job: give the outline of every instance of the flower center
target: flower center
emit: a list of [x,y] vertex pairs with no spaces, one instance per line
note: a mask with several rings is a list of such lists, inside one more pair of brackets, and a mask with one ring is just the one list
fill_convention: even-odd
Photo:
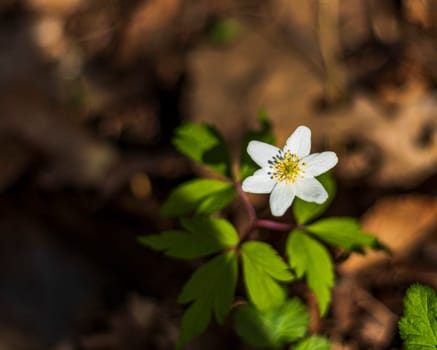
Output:
[[267,173],[271,179],[274,179],[278,182],[282,182],[282,181],[294,183],[299,175],[306,172],[302,168],[302,166],[305,166],[305,163],[301,163],[299,158],[296,154],[292,154],[288,149],[285,153],[281,150],[280,150],[277,155],[273,156],[272,160],[268,161],[270,171]]

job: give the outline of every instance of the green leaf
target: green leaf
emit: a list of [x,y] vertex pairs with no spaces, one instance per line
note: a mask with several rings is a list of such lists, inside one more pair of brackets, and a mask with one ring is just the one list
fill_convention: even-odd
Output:
[[181,349],[189,342],[194,338],[198,336],[204,332],[208,326],[210,322],[211,318],[211,314],[210,307],[207,300],[204,299],[194,303],[187,309],[182,318],[181,325],[181,329],[179,337],[177,341],[176,349]]
[[437,345],[437,297],[435,291],[431,288],[423,285],[415,284],[408,289],[404,301],[404,313],[399,323],[399,328],[401,337],[404,343],[405,350],[415,350],[436,349]]
[[243,244],[241,248],[241,254],[242,258],[244,279],[247,292],[250,300],[258,309],[265,310],[274,307],[283,303],[286,297],[286,294],[283,288],[277,281],[286,282],[293,280],[293,276],[284,260],[278,254],[269,244],[263,242],[251,241]]
[[225,142],[219,133],[212,127],[205,124],[196,124],[188,123],[183,125],[176,130],[176,134],[173,139],[173,143],[178,150],[182,153],[196,161],[209,167],[214,171],[226,176],[230,176],[230,163],[228,151]]
[[291,350],[329,350],[331,349],[331,345],[330,341],[326,338],[321,336],[311,336],[301,341],[297,344],[294,346],[289,349]]
[[286,248],[287,253],[291,267],[296,271],[297,277],[301,277],[305,276],[310,289],[314,292],[317,297],[319,304],[319,309],[322,316],[326,313],[331,299],[331,289],[334,284],[334,272],[333,263],[328,251],[324,246],[300,230],[293,230],[290,234],[287,241]]
[[253,346],[258,347],[280,347],[286,344],[297,340],[304,336],[307,330],[309,323],[309,315],[304,304],[297,299],[291,299],[276,307],[262,311],[249,304],[238,307],[235,313],[234,324],[237,333],[244,341]]
[[211,179],[196,179],[184,183],[174,189],[170,194],[168,198],[163,205],[161,210],[161,214],[168,217],[181,216],[194,212],[203,215],[208,215],[218,211],[228,205],[234,199],[236,192],[235,188],[231,183],[219,180]]
[[267,114],[264,110],[260,110],[258,114],[258,118],[261,128],[255,131],[253,130],[246,133],[243,139],[241,151],[240,168],[240,181],[244,180],[248,176],[252,175],[259,167],[252,159],[247,152],[247,147],[249,142],[253,140],[257,140],[265,143],[274,144],[276,141],[274,136],[272,132],[272,127],[268,119]]
[[360,223],[356,219],[349,217],[330,217],[332,218],[322,219],[314,223],[307,226],[306,227],[310,232],[322,240],[330,244],[332,244],[348,250],[363,252],[363,247],[370,247],[376,249],[381,249],[383,245],[378,242],[376,237],[370,234],[362,232]]
[[305,224],[309,222],[323,214],[330,205],[335,196],[336,188],[335,180],[330,172],[327,172],[317,177],[327,192],[329,196],[327,200],[323,204],[318,204],[304,201],[299,198],[295,198],[292,209],[293,209],[293,213],[296,220],[299,224]]
[[195,271],[184,287],[178,299],[180,303],[192,303],[183,316],[181,324],[181,331],[176,348],[180,349],[195,337],[201,334],[207,327],[213,313],[217,322],[221,324],[230,310],[231,305],[234,297],[238,274],[237,256],[235,251],[229,251],[214,258]]
[[140,237],[139,241],[146,246],[155,250],[162,251],[168,256],[184,259],[189,259],[201,257],[216,253],[230,247],[237,245],[239,241],[238,235],[235,229],[229,222],[224,219],[197,217],[190,219],[186,218],[181,220],[181,223],[188,232],[177,230],[166,231],[157,235],[149,235]]
[[227,206],[234,198],[236,194],[236,190],[234,186],[230,185],[230,187],[219,192],[217,192],[212,195],[206,197],[199,205],[196,210],[196,214],[201,215],[209,215],[218,211]]

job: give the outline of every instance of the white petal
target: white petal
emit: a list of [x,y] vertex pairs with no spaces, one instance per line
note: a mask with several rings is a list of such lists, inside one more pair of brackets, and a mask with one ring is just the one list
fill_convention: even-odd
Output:
[[265,176],[269,178],[270,178],[270,175],[268,175],[269,169],[270,168],[261,168],[257,170],[256,170],[253,175],[256,176]]
[[294,199],[295,195],[295,189],[293,184],[282,182],[278,182],[274,188],[270,196],[270,203],[271,211],[274,216],[282,216],[291,205]]
[[315,177],[326,172],[332,168],[337,164],[338,160],[337,156],[334,152],[330,152],[315,153],[308,156],[301,161],[306,164],[302,169],[306,172],[305,176],[311,176]]
[[264,193],[270,193],[276,183],[275,179],[271,179],[269,175],[267,175],[267,170],[261,169],[255,172],[253,176],[249,176],[243,181],[242,186],[243,191],[251,193],[263,194]]
[[272,159],[272,157],[278,153],[281,150],[275,146],[263,142],[257,141],[250,141],[247,148],[247,152],[251,157],[260,167],[264,167],[268,166],[268,161]]
[[285,151],[289,150],[292,154],[296,154],[300,158],[307,156],[310,152],[311,146],[311,131],[308,127],[304,126],[299,126],[294,132],[287,140],[284,149]]
[[320,182],[314,178],[309,178],[301,179],[297,181],[295,185],[296,187],[296,196],[307,202],[314,202],[318,204],[322,204],[324,202],[328,199],[328,194]]

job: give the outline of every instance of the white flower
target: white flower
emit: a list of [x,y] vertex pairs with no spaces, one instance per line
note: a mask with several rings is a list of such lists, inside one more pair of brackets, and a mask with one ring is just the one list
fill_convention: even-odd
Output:
[[315,177],[328,171],[337,164],[338,158],[334,152],[326,152],[310,154],[311,142],[311,130],[304,126],[299,126],[292,135],[288,138],[285,146],[282,150],[274,146],[258,141],[252,141],[248,144],[247,151],[252,158],[261,168],[243,181],[242,188],[245,192],[256,193],[270,193],[270,205],[273,216],[282,216],[291,205],[296,196],[307,202],[314,202],[320,204],[327,200],[328,194],[320,182]]

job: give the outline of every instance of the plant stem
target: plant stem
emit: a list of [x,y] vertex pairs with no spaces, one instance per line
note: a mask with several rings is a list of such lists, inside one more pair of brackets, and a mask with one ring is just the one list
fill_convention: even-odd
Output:
[[249,223],[248,227],[245,231],[240,234],[240,240],[242,241],[245,237],[258,228],[265,228],[277,231],[289,231],[293,229],[294,225],[279,222],[270,220],[263,220],[257,219],[255,210],[253,206],[249,200],[246,194],[242,189],[241,183],[235,182],[234,184],[247,212],[249,219]]
[[255,223],[255,227],[257,227],[262,228],[260,227],[267,228],[272,230],[281,231],[289,231],[293,229],[294,225],[279,222],[268,220],[256,220]]

